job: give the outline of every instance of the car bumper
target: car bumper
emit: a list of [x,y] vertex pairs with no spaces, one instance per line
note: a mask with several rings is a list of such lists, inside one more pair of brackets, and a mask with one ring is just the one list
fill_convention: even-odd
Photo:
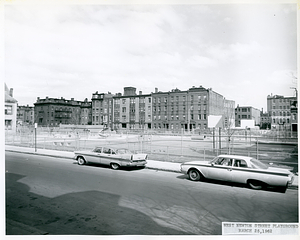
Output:
[[142,160],[138,161],[131,162],[126,166],[133,167],[138,167],[145,166],[147,162],[145,160]]
[[294,175],[292,175],[291,178],[290,182],[289,180],[288,182],[288,186],[291,186],[294,181]]

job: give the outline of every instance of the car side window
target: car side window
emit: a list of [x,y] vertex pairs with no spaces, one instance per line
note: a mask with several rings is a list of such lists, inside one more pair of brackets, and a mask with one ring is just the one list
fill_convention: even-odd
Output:
[[224,159],[224,161],[222,163],[223,166],[232,166],[232,159]]
[[215,161],[215,165],[222,165],[222,164],[224,160],[224,158],[219,158]]
[[116,151],[115,150],[111,150],[112,155],[113,154],[116,154]]
[[94,151],[94,152],[101,153],[102,148],[96,148]]
[[112,151],[108,148],[103,148],[103,153],[108,154],[112,153],[110,152]]
[[245,160],[241,160],[237,159],[239,160],[235,160],[234,166],[237,167],[243,168],[247,168],[248,167],[246,161]]

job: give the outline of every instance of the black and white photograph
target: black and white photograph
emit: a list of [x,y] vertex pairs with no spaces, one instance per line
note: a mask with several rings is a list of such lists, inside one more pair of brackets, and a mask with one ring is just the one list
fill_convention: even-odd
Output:
[[267,239],[277,237],[295,240],[299,236],[298,153],[298,98],[297,27],[299,8],[297,1],[152,1],[33,1],[1,2],[3,43],[2,51],[4,108],[3,143],[3,236],[21,238],[31,237],[88,238],[136,239],[148,237],[152,239],[206,237],[227,238]]

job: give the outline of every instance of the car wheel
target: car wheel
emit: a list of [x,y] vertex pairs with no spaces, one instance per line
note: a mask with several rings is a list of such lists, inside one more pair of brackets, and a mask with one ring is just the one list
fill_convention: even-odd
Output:
[[188,173],[190,180],[195,181],[199,181],[201,178],[201,174],[198,170],[194,169],[190,169]]
[[111,168],[115,170],[119,169],[120,168],[119,164],[115,163],[111,163]]
[[78,164],[79,165],[84,165],[86,162],[84,158],[83,157],[79,157],[77,158]]
[[252,180],[248,182],[248,184],[250,187],[251,188],[257,190],[261,190],[264,186],[264,184],[263,183],[259,181]]
[[285,193],[288,187],[289,186],[283,186],[285,187],[280,187],[278,188],[279,192],[284,193]]

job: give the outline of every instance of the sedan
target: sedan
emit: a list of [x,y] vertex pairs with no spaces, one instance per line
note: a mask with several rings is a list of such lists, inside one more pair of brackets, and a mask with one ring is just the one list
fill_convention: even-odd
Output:
[[74,158],[78,163],[79,165],[83,165],[87,163],[96,163],[105,165],[109,165],[113,169],[118,169],[121,167],[145,167],[148,156],[147,154],[135,154],[128,150],[123,148],[119,149],[110,148],[106,147],[97,147],[90,151],[86,150],[87,151],[75,151],[74,154],[75,154]]
[[204,179],[208,179],[247,184],[250,188],[258,190],[268,186],[278,187],[283,192],[285,192],[288,186],[291,185],[294,179],[294,174],[287,169],[271,167],[252,157],[232,155],[219,155],[211,161],[192,161],[181,164],[181,171],[185,174],[187,174],[192,181],[198,181]]

